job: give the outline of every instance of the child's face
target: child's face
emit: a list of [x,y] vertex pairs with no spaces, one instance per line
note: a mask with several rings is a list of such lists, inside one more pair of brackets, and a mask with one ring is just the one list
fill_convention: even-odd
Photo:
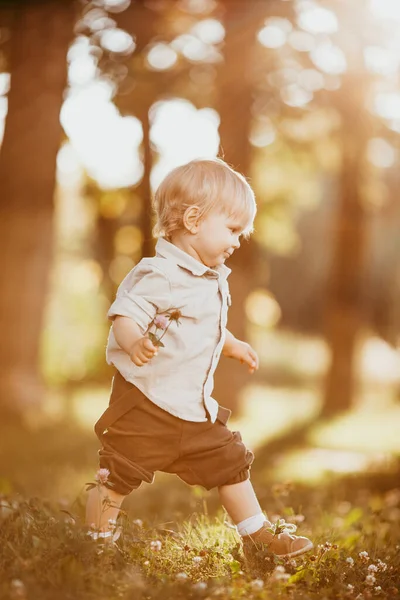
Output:
[[205,265],[211,268],[223,264],[236,249],[240,247],[240,243],[239,239],[244,227],[237,218],[215,211],[211,211],[199,224],[197,232],[191,240],[191,245],[195,249],[201,260]]

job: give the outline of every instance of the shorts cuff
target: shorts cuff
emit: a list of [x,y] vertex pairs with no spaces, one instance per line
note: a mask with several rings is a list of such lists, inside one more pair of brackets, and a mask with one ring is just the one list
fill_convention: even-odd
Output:
[[232,477],[227,481],[224,483],[219,485],[219,487],[223,485],[233,485],[247,480],[250,479],[250,470],[247,468],[238,473],[233,477]]

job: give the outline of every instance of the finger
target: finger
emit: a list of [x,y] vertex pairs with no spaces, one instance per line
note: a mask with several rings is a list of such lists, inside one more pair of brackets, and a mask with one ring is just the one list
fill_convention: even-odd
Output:
[[146,350],[154,352],[157,352],[157,347],[153,345],[153,344],[149,338],[144,338],[143,344],[143,348]]
[[142,353],[146,358],[150,359],[157,354],[157,353],[156,349],[155,351],[148,350],[144,350]]
[[259,361],[258,356],[255,352],[256,351],[251,350],[250,352],[249,350],[249,355],[250,359],[249,364],[250,364],[255,368],[253,369],[258,369],[259,365]]
[[134,356],[136,357],[131,358],[132,361],[135,365],[140,367],[143,366],[143,363],[138,356]]
[[143,351],[139,353],[138,356],[141,362],[145,364],[151,360],[151,359],[153,355],[152,354],[149,358]]

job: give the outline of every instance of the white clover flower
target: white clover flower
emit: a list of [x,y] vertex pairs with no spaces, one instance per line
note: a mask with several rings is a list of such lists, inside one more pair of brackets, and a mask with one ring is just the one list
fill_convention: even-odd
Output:
[[162,544],[160,540],[150,541],[150,547],[153,552],[157,552],[161,550],[162,546]]
[[252,581],[251,581],[250,585],[251,589],[255,591],[263,589],[264,585],[264,581],[261,579],[256,579]]
[[349,591],[353,591],[354,590],[354,586],[351,584],[347,584],[347,588]]
[[192,561],[194,562],[192,563],[198,564],[202,561],[202,557],[198,556],[194,556],[196,557],[193,557]]
[[376,565],[372,564],[371,563],[368,567],[368,571],[372,572],[376,572],[378,571],[378,567]]
[[186,581],[188,579],[188,575],[184,572],[180,572],[176,574],[175,578],[179,581]]
[[386,571],[387,569],[387,564],[379,559],[378,558],[377,563],[378,569],[382,571]]
[[359,556],[362,560],[367,561],[369,560],[369,556],[367,552],[365,551],[363,551],[359,553]]
[[365,579],[365,584],[371,586],[375,584],[376,583],[376,579],[374,575],[367,575]]
[[140,528],[143,527],[143,521],[141,519],[137,519],[133,521],[133,524]]
[[346,557],[346,563],[347,563],[351,566],[355,565],[354,564],[354,561],[352,557],[348,557],[347,559]]
[[207,588],[207,583],[205,582],[198,582],[194,584],[193,583],[192,589],[197,592],[202,592],[206,590]]
[[149,560],[145,560],[143,564],[144,564],[145,567],[148,567],[150,563],[150,562]]
[[378,586],[374,587],[375,594],[376,593],[380,593],[382,590],[381,586]]
[[275,572],[281,573],[285,573],[286,571],[284,566],[282,565],[278,565],[277,567],[276,565]]

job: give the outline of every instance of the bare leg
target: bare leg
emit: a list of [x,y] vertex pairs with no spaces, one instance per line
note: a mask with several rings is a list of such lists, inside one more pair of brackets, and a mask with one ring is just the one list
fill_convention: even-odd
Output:
[[249,479],[236,484],[220,486],[218,489],[222,505],[223,505],[234,523],[237,524],[253,516],[263,512],[261,508],[250,480]]
[[[108,521],[110,519],[116,520],[120,510],[120,506],[125,496],[117,493],[114,491],[102,485],[99,485],[89,491],[86,506],[86,514],[85,523],[89,526],[93,524],[96,528],[102,532],[106,532],[111,530]],[[108,497],[113,506],[108,506],[108,501],[102,502]]]

